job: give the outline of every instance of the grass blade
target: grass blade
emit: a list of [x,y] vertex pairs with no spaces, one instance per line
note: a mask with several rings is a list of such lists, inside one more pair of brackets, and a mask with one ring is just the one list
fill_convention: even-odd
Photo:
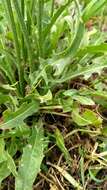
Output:
[[85,186],[85,181],[84,168],[84,157],[82,156],[80,160],[80,168],[81,176],[81,180],[84,188]]
[[[21,38],[22,51],[24,60],[25,63],[26,61],[26,51],[24,43],[24,38],[22,33],[21,32],[21,36],[22,40]],[[23,0],[21,0],[21,10],[23,18],[24,20],[25,18],[25,5],[24,7],[25,1]]]
[[68,164],[68,165],[71,164],[71,160],[72,162],[71,157],[69,153],[69,152],[65,146],[64,140],[62,135],[58,129],[56,129],[55,133],[56,143],[57,145],[64,155],[65,158]]
[[24,90],[23,89],[23,69],[21,65],[20,49],[19,46],[20,48],[19,44],[17,32],[15,23],[14,18],[13,12],[11,4],[11,1],[10,0],[6,0],[5,2],[7,13],[8,14],[11,26],[14,38],[15,47],[16,51],[17,59],[17,65],[19,77],[20,85],[21,93],[22,95]]
[[22,31],[26,45],[28,50],[29,57],[30,69],[32,73],[33,69],[33,60],[32,49],[30,43],[28,32],[26,28],[25,22],[24,21],[23,16],[20,9],[19,4],[17,0],[13,0],[14,5],[18,18]]
[[32,0],[31,5],[31,14],[32,16],[31,15],[33,22],[34,20],[35,10],[36,0]]
[[42,57],[43,55],[43,47],[42,49],[43,45],[43,40],[42,27],[42,20],[43,12],[44,4],[44,0],[39,0],[38,3],[38,18],[37,16],[38,24],[38,34],[39,48],[39,56]]
[[51,11],[51,18],[53,16],[54,12],[54,8],[55,0],[52,0]]
[[12,30],[14,37],[15,46],[16,50],[18,63],[18,67],[20,67],[20,62],[21,64],[20,57],[20,51],[18,37],[15,23],[14,18],[13,12],[10,0],[6,0],[5,3],[7,7],[7,11],[10,19],[10,22]]

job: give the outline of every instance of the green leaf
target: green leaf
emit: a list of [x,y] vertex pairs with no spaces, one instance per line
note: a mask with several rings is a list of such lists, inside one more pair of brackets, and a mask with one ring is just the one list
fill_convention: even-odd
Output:
[[100,97],[106,100],[107,98],[107,92],[105,91],[101,91],[97,90],[99,91],[90,91],[90,93],[93,97],[94,96]]
[[17,177],[17,173],[15,164],[13,159],[7,151],[6,154],[8,168],[12,174],[16,177]]
[[15,101],[12,96],[1,93],[0,94],[0,106],[2,104],[9,103],[12,107],[14,105],[15,107]]
[[72,118],[75,123],[79,126],[85,126],[90,124],[90,121],[87,120],[82,117],[79,113],[78,109],[74,109],[72,113]]
[[18,173],[18,177],[17,175],[15,185],[15,190],[32,190],[32,186],[35,179],[40,170],[41,163],[43,159],[44,155],[43,153],[44,149],[44,140],[43,142],[44,136],[43,131],[39,125],[40,128],[34,128],[33,133],[30,140],[28,145],[23,149],[23,153],[19,167]]
[[60,58],[56,60],[53,64],[54,65],[55,65],[56,70],[54,74],[54,76],[56,76],[61,75],[64,70],[72,61],[72,59],[76,54],[80,46],[84,33],[85,30],[83,22],[80,21],[78,27],[76,34],[74,37],[74,38],[70,46],[71,47],[69,47],[63,52],[59,54],[59,56]]
[[88,97],[76,95],[75,95],[72,97],[75,101],[76,99],[79,103],[80,101],[80,104],[85,105],[92,105],[90,106],[95,105],[94,101],[90,98]]
[[63,76],[59,79],[56,79],[52,82],[55,83],[60,83],[65,82],[69,80],[71,80],[82,75],[85,76],[83,75],[87,76],[86,75],[90,76],[92,73],[97,73],[103,69],[107,67],[107,61],[103,61],[103,62],[96,64],[96,63],[91,65],[90,67],[90,65],[82,67],[83,66],[81,66],[74,71],[72,70],[74,69],[72,69],[65,74],[67,75],[61,75]]
[[2,181],[3,180],[9,175],[10,175],[11,172],[16,178],[17,174],[16,167],[13,159],[7,151],[5,151],[5,144],[3,139],[0,139],[0,184]]
[[59,20],[56,22],[51,31],[51,35],[50,33],[51,37],[51,43],[53,48],[55,49],[57,47],[58,41],[59,40],[61,35],[63,34],[64,30],[64,26],[66,19],[65,22],[63,17],[62,20],[61,18],[59,23]]
[[70,96],[73,100],[77,100],[79,102],[83,105],[95,105],[94,101],[89,97],[86,97],[84,93],[84,96],[80,95],[78,95],[78,91],[75,89],[70,89],[65,91],[64,90],[63,95],[68,96]]
[[102,120],[100,116],[91,110],[87,109],[83,112],[83,114],[82,115],[84,119],[87,119],[90,123],[92,125],[96,126],[96,127],[101,125],[102,124]]
[[107,137],[107,126],[104,126],[101,131],[102,135],[106,137]]
[[81,18],[80,18],[77,30],[73,40],[69,48],[66,50],[65,51],[62,55],[64,55],[68,56],[68,54],[71,58],[75,56],[77,52],[80,47],[82,41],[85,31],[85,27],[83,22]]
[[3,139],[0,139],[0,163],[4,162],[5,161],[6,161],[5,148],[5,143]]
[[68,0],[68,2],[60,7],[53,16],[50,22],[46,27],[43,33],[44,37],[45,38],[46,38],[52,27],[56,21],[63,12],[72,1],[73,0]]
[[106,53],[107,51],[107,44],[105,43],[103,43],[99,45],[90,45],[84,48],[85,49],[80,49],[77,54],[76,56],[81,56],[82,57],[86,55],[88,53],[92,54],[99,53]]
[[100,10],[101,12],[101,8],[104,7],[105,4],[107,4],[107,0],[91,0],[84,10],[83,15],[82,17],[84,22],[87,22],[90,18],[96,14],[98,14],[96,13]]
[[83,186],[83,188],[85,184],[85,180],[84,169],[84,157],[81,157],[80,162],[80,166],[81,178]]
[[[24,91],[23,86],[23,71],[21,63],[20,49],[20,45],[18,37],[17,29],[16,24],[14,18],[14,14],[12,9],[12,5],[10,0],[7,0],[4,2],[6,6],[6,12],[8,17],[9,17],[11,28],[13,33],[15,46],[16,52],[16,56],[17,58],[15,62],[17,63],[18,72],[20,84],[21,93],[23,94],[23,89]],[[7,59],[7,64],[9,59],[10,60],[10,64],[11,62],[11,61],[8,56]],[[11,70],[9,71],[12,71],[12,67]],[[9,63],[8,65],[10,65]]]
[[39,107],[39,106],[38,102],[32,102],[28,104],[26,103],[22,104],[22,106],[15,112],[8,113],[6,116],[6,121],[2,124],[0,126],[1,129],[7,129],[14,128],[22,124],[24,119],[36,112],[38,111]]
[[70,89],[63,92],[64,97],[65,96],[70,96],[71,97],[79,93],[78,92],[76,89]]
[[25,42],[27,47],[29,58],[29,62],[31,71],[33,71],[33,67],[32,60],[33,56],[32,51],[32,47],[30,42],[28,30],[27,30],[25,22],[22,14],[20,9],[19,2],[17,0],[13,0],[13,2],[17,16],[17,17],[19,21],[20,26],[24,37]]
[[8,165],[6,160],[5,162],[1,163],[0,164],[0,185],[1,183],[5,178],[9,176],[11,172],[10,171],[8,168]]
[[73,99],[69,97],[70,98],[64,99],[61,98],[60,101],[60,103],[63,109],[63,112],[70,112],[72,110],[73,104]]
[[39,56],[42,57],[43,51],[43,31],[42,33],[43,25],[43,21],[42,23],[43,18],[44,6],[44,1],[43,0],[39,0],[38,3],[38,10],[37,14],[38,12],[37,17],[38,32],[38,36],[39,50]]
[[1,73],[5,75],[5,77],[9,77],[8,78],[11,83],[11,84],[15,83],[14,71],[13,70],[12,65],[8,56],[3,56],[5,55],[1,56],[0,57],[0,70],[3,72]]
[[101,126],[102,122],[102,119],[94,112],[88,109],[84,109],[86,110],[81,114],[80,114],[78,109],[76,108],[75,108],[72,113],[72,118],[75,123],[77,123],[78,126],[83,126],[90,125],[97,126],[95,127]]
[[47,94],[43,95],[45,96],[40,96],[39,94],[38,99],[42,102],[40,103],[46,102],[50,100],[52,100],[52,94],[50,90],[48,90]]
[[1,89],[0,90],[3,89],[7,91],[7,92],[11,91],[15,91],[15,87],[14,89],[11,85],[7,84],[3,84],[1,85],[0,83],[0,87]]
[[71,157],[66,147],[65,146],[64,139],[62,135],[58,129],[56,129],[55,133],[56,143],[59,148],[64,155],[65,158],[68,164],[71,164]]
[[61,74],[66,66],[70,64],[71,62],[71,58],[69,57],[64,57],[66,58],[61,58],[57,60],[55,60],[52,64],[54,67],[55,71],[54,76],[58,76],[61,75]]

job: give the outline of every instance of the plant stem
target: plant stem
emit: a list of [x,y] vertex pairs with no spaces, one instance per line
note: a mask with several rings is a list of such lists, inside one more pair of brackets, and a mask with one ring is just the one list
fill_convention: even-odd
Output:
[[[23,34],[21,34],[21,36],[22,40],[21,38],[22,45],[22,49],[24,61],[25,61],[25,56],[26,58],[25,52],[24,39]],[[21,10],[23,18],[24,20],[25,13],[24,15],[25,8],[24,3],[26,2],[23,0],[21,0]]]

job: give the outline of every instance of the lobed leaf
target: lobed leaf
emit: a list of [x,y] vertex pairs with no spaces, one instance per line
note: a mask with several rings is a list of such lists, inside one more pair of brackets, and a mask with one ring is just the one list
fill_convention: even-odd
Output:
[[89,76],[93,73],[97,73],[103,69],[107,67],[107,61],[104,61],[104,62],[97,64],[92,64],[90,68],[90,65],[82,67],[81,66],[78,70],[77,68],[75,71],[70,70],[72,71],[65,74],[67,75],[61,77],[60,79],[57,79],[53,82],[56,83],[60,83],[65,82],[69,80],[71,80],[75,78],[84,75],[82,76],[86,75],[90,75]]

